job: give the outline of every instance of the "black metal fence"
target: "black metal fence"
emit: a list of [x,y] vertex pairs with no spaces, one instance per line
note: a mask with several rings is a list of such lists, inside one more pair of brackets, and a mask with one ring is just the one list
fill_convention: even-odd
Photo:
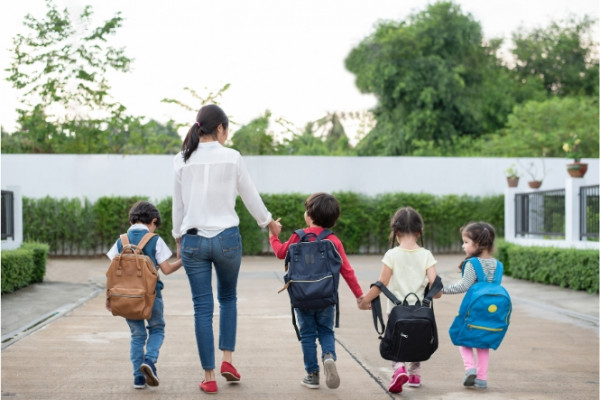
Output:
[[7,191],[1,190],[1,239],[4,240],[8,238],[14,239],[14,195],[12,191]]
[[599,200],[599,185],[593,186],[582,186],[579,193],[580,199],[580,240],[598,240],[599,236],[599,227],[600,223],[599,212],[600,205]]
[[515,195],[515,234],[520,235],[561,236],[565,236],[565,189],[556,190],[541,191],[530,193],[520,193]]

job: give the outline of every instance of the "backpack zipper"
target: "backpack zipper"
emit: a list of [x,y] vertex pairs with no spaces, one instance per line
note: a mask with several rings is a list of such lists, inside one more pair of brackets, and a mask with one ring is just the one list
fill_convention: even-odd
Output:
[[314,282],[318,282],[326,279],[330,279],[334,278],[330,275],[329,275],[322,278],[315,280],[290,280],[289,282],[305,283]]
[[492,328],[481,326],[471,324],[467,324],[468,327],[472,329],[478,329],[487,331],[496,332],[503,331],[503,329],[501,328]]
[[137,295],[121,294],[120,294],[111,294],[110,297],[118,297],[135,298],[141,298],[145,296],[141,295]]

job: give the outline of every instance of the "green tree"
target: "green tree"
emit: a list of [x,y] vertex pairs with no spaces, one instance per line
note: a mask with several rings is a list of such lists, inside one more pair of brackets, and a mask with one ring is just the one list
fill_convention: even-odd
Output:
[[597,97],[554,97],[544,101],[532,101],[516,107],[513,113],[509,116],[506,128],[477,141],[473,145],[473,149],[478,149],[479,155],[488,156],[533,157],[566,157],[562,147],[569,139],[572,134],[576,134],[581,140],[582,158],[599,158],[599,106]]
[[541,82],[548,94],[561,96],[578,95],[598,96],[598,60],[596,51],[597,43],[593,41],[592,29],[597,22],[587,16],[580,19],[571,17],[564,21],[552,22],[547,26],[534,29],[530,31],[520,28],[513,36],[514,48],[512,52],[516,59],[516,66],[515,70],[519,80],[523,82],[533,80]]
[[307,123],[301,134],[294,134],[291,139],[286,139],[283,144],[281,154],[294,155],[329,155],[329,151],[325,142],[319,137],[315,136],[315,122],[313,121]]
[[253,120],[248,124],[243,126],[233,134],[231,140],[233,148],[245,155],[264,155],[275,154],[277,150],[272,134],[268,130],[271,112],[267,110],[264,115]]
[[400,22],[385,21],[379,24],[376,31],[351,51],[346,60],[346,68],[356,75],[356,85],[363,93],[374,93],[379,102],[373,111],[378,124],[357,146],[357,153],[367,155],[393,155],[410,154],[423,148],[434,146],[441,149],[441,154],[448,154],[453,148],[453,143],[462,135],[474,138],[502,127],[515,102],[513,93],[519,92],[519,87],[506,67],[501,64],[496,53],[502,41],[494,40],[484,46],[480,24],[469,14],[464,14],[458,5],[448,2],[438,2]]
[[86,6],[75,24],[72,20],[67,9],[59,11],[52,0],[46,0],[47,12],[44,18],[37,19],[30,14],[25,15],[24,24],[28,31],[24,34],[17,34],[13,39],[12,51],[13,56],[10,68],[5,70],[10,74],[7,80],[22,93],[20,100],[29,110],[38,105],[47,113],[51,107],[61,107],[60,112],[68,113],[76,110],[77,115],[87,112],[102,110],[110,112],[120,106],[111,102],[109,93],[110,87],[106,78],[106,74],[109,68],[116,71],[128,72],[131,61],[124,53],[124,49],[108,46],[107,41],[122,25],[123,18],[119,14],[97,26],[92,26],[92,6]]

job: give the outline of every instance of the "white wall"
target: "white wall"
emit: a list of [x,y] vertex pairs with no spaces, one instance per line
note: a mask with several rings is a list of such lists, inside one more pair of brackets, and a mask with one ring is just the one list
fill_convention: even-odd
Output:
[[[388,192],[426,193],[437,195],[450,194],[480,196],[503,194],[507,185],[503,170],[515,162],[523,175],[519,184],[518,191],[528,189],[525,169],[532,161],[540,171],[543,163],[538,159],[484,158],[392,157],[328,157],[294,156],[245,156],[245,161],[260,193],[301,193],[351,191],[371,196]],[[103,196],[118,196],[145,195],[152,201],[159,201],[172,195],[172,156],[150,155],[74,155],[32,154],[2,154],[1,159],[1,186],[20,186],[22,196],[33,198],[51,197],[56,198],[86,198],[93,202]],[[566,166],[570,159],[544,159],[545,171],[544,182],[540,190],[563,188],[567,177]],[[599,183],[599,159],[584,159],[589,165],[584,182],[590,185]]]

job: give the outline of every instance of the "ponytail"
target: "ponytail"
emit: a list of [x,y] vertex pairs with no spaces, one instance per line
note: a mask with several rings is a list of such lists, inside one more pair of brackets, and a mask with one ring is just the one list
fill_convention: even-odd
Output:
[[198,147],[201,133],[200,130],[200,124],[196,121],[190,128],[183,142],[182,147],[182,154],[185,163],[189,159],[191,155]]
[[218,106],[214,104],[202,106],[198,112],[195,123],[190,128],[182,144],[182,155],[185,163],[197,149],[199,145],[201,136],[210,135],[216,136],[217,129],[219,125],[222,125],[223,129],[228,129],[228,118],[222,109]]

